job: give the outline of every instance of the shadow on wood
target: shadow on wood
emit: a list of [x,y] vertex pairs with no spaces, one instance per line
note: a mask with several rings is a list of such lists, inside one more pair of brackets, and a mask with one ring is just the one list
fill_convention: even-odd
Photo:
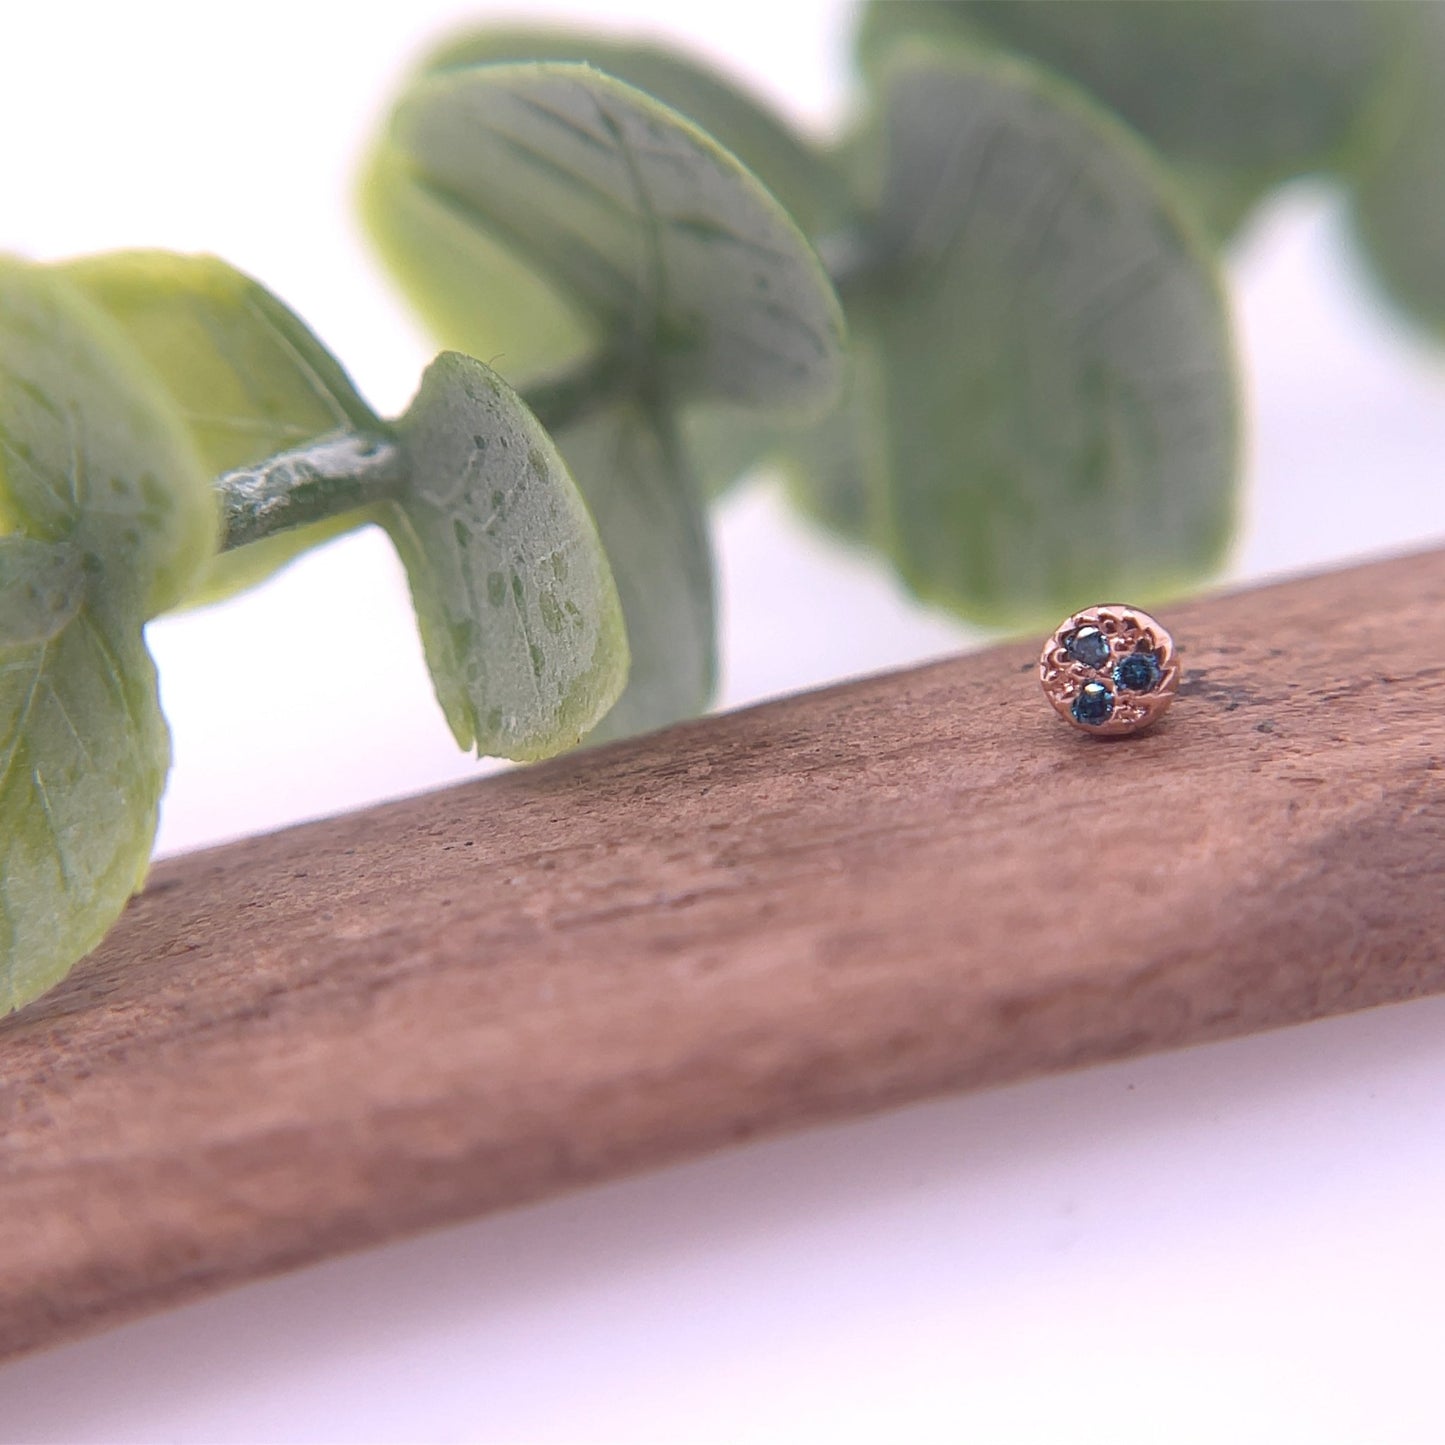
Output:
[[1154,733],[1103,744],[1063,727],[1039,696],[1032,643],[834,688],[161,865],[106,944],[57,991],[0,1027],[0,1202],[13,1226],[0,1237],[0,1354],[20,1352],[267,1272],[755,1135],[918,1098],[1401,999],[1445,984],[1445,551],[1194,603],[1167,613],[1187,671],[1179,702]]

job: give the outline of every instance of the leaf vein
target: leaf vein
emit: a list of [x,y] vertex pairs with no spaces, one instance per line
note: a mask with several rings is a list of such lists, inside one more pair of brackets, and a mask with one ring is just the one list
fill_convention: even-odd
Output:
[[637,290],[639,305],[638,336],[657,337],[669,289],[661,227],[645,177],[632,149],[622,124],[607,111],[594,91],[585,87],[578,87],[591,103],[604,127],[611,136],[629,175],[637,208],[635,218],[641,228],[643,245],[639,255],[639,276]]
[[533,97],[516,92],[513,97],[518,104],[539,118],[553,123],[590,145],[604,152],[611,152],[613,148],[607,137],[598,135],[580,122]]
[[76,881],[66,850],[61,846],[60,831],[39,766],[32,762],[30,773],[32,788],[46,822],[47,831],[60,873],[63,887],[66,893],[76,892]]
[[38,650],[32,678],[23,704],[18,715],[10,742],[4,758],[0,763],[0,795],[3,793],[21,746],[43,675],[45,664],[53,639],[47,639]]

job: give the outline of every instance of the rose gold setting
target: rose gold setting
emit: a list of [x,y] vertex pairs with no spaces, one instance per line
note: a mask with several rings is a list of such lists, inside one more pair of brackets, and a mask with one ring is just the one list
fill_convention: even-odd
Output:
[[[1178,688],[1181,673],[1172,636],[1154,618],[1142,610],[1122,604],[1103,604],[1087,608],[1066,619],[1045,644],[1040,661],[1040,679],[1045,695],[1057,713],[1072,726],[1093,736],[1121,736],[1137,732],[1153,724],[1168,708]],[[1159,682],[1147,692],[1130,691],[1115,685],[1113,670],[1126,657],[1135,652],[1153,653],[1160,672]],[[1111,695],[1114,709],[1106,721],[1095,724],[1082,723],[1074,715],[1074,704],[1087,683],[1101,683]],[[1108,657],[1096,666],[1075,658],[1066,649],[1066,642],[1080,629],[1095,627],[1108,643]]]

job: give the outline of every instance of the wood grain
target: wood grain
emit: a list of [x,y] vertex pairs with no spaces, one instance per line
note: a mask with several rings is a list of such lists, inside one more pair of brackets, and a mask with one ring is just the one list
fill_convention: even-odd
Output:
[[1040,698],[1032,642],[806,695],[453,789],[166,863],[108,941],[62,988],[0,1028],[0,1353],[14,1353],[343,1250],[777,1130],[915,1099],[1409,997],[1445,983],[1445,550],[1176,608],[1164,617],[1182,646],[1187,679],[1171,714],[1153,734],[1106,744],[1067,730]]

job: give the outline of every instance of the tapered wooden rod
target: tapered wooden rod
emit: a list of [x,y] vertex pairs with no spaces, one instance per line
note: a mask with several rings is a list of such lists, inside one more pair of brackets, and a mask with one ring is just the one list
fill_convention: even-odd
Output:
[[60,989],[0,1028],[0,1353],[14,1353],[338,1252],[774,1131],[915,1099],[1403,999],[1445,984],[1445,550],[1165,610],[1187,672],[1179,700],[1156,732],[1106,744],[1068,730],[1041,700],[1030,644],[829,689],[164,864],[106,944]]

